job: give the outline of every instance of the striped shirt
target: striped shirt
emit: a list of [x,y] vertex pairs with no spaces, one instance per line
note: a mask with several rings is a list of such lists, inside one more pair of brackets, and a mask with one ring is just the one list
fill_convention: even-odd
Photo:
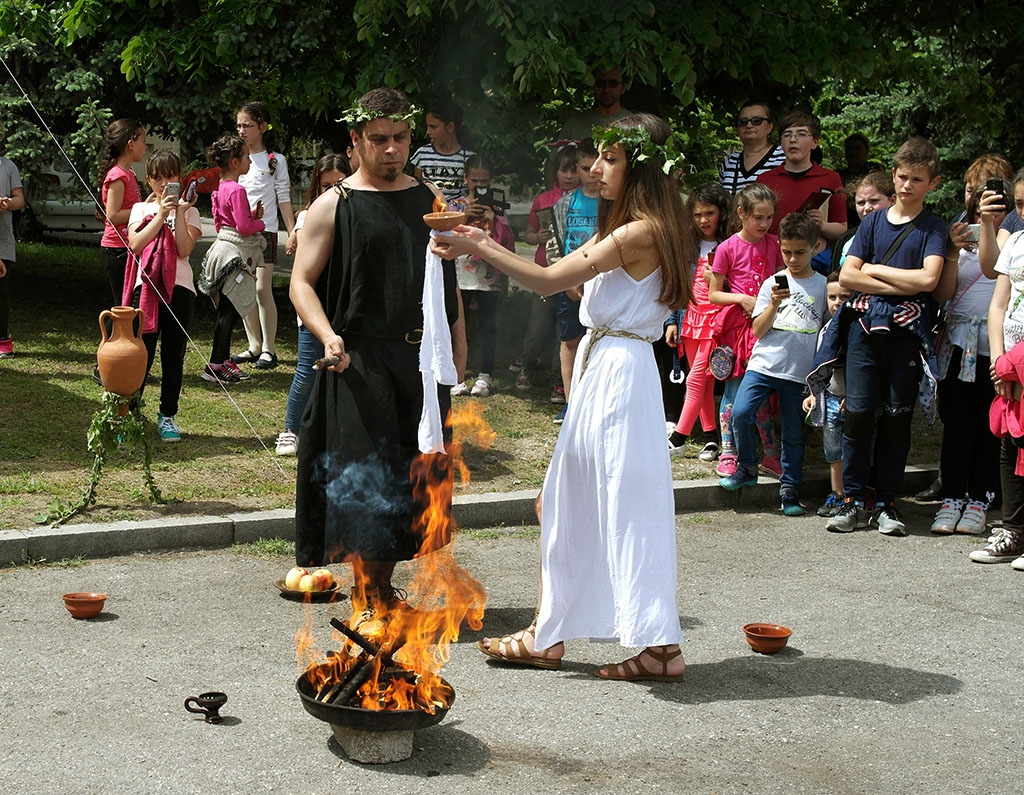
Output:
[[463,147],[451,154],[439,154],[431,143],[418,148],[410,159],[414,167],[420,169],[423,179],[436,185],[442,191],[448,203],[466,194],[464,179],[465,162],[474,152]]
[[719,176],[719,182],[724,189],[733,195],[737,194],[743,187],[756,181],[758,175],[785,163],[785,153],[779,145],[774,145],[749,171],[744,168],[742,151],[728,154],[720,167]]

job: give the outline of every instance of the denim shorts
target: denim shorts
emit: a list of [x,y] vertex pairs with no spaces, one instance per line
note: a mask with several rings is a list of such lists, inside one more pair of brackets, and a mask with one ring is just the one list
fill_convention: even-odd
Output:
[[822,430],[823,434],[823,440],[824,456],[827,463],[832,463],[842,460],[842,442],[845,412],[840,410],[841,398],[826,391],[825,396],[826,413],[824,425]]

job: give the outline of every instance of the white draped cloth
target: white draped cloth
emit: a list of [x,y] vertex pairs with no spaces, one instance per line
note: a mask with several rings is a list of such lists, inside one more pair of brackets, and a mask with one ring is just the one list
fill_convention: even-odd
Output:
[[[638,282],[620,268],[601,274],[587,283],[580,311],[581,321],[590,330],[578,349],[567,412],[544,483],[542,503],[542,594],[535,641],[538,650],[570,638],[616,641],[630,648],[680,643],[681,631],[676,603],[676,561],[674,500],[659,376],[650,342],[660,336],[669,310],[657,303],[661,279],[658,271]],[[596,328],[603,331],[591,348],[585,372],[579,369]]]
[[437,384],[453,386],[457,381],[453,359],[450,329],[445,312],[442,267],[440,257],[430,252],[429,247],[426,252],[425,271],[422,303],[423,313],[423,334],[420,346],[419,368],[423,378],[423,404],[418,430],[418,447],[421,453],[444,453],[443,425],[438,398]]

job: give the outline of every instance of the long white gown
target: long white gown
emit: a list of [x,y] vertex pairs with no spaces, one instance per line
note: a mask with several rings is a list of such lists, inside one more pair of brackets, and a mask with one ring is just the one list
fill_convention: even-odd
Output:
[[[539,650],[571,637],[618,642],[629,648],[680,643],[681,631],[676,604],[676,567],[674,503],[659,376],[650,342],[660,336],[668,310],[656,301],[661,288],[658,270],[637,283],[622,267],[599,275],[586,284],[580,312],[581,321],[590,330],[579,345],[567,412],[542,489],[542,594],[535,643]],[[593,331],[603,327],[612,331],[594,342],[585,372],[580,369]],[[645,340],[612,335],[617,331],[631,332]]]

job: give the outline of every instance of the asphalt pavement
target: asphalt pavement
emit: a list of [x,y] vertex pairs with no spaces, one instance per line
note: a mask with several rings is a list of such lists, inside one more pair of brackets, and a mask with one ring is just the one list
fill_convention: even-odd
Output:
[[[412,758],[381,766],[350,762],[325,725],[302,710],[296,691],[295,633],[308,621],[322,649],[331,648],[329,617],[348,614],[348,603],[305,605],[284,599],[272,584],[292,562],[225,548],[226,531],[190,527],[192,546],[164,553],[123,550],[76,567],[18,567],[0,571],[0,778],[4,792],[21,793],[436,793],[690,793],[987,793],[1019,791],[1019,757],[1024,728],[1017,674],[1023,637],[1018,617],[1024,576],[1007,565],[977,565],[966,558],[984,539],[931,536],[927,530],[935,506],[903,502],[909,537],[888,538],[871,529],[846,535],[827,534],[819,517],[783,518],[774,503],[774,483],[722,503],[721,490],[708,481],[677,489],[678,604],[689,668],[682,684],[607,683],[592,676],[594,668],[628,655],[616,645],[569,641],[562,671],[543,671],[488,662],[473,646],[480,637],[516,630],[530,622],[536,593],[536,529],[508,522],[465,528],[455,540],[455,556],[487,589],[489,601],[482,631],[465,628],[442,671],[458,696],[440,725],[416,732]],[[773,621],[793,628],[790,645],[774,657],[752,653],[740,630],[749,621]],[[228,693],[224,724],[210,725],[182,708],[185,698],[212,689]],[[96,620],[72,620],[59,595],[83,589],[107,592],[106,608]],[[135,535],[138,550],[183,529],[167,526]],[[513,499],[486,508],[479,497],[472,511],[513,516]],[[103,537],[104,528],[77,525],[79,543]],[[400,585],[410,574],[403,563],[396,574]],[[915,486],[932,473],[918,472]]]

